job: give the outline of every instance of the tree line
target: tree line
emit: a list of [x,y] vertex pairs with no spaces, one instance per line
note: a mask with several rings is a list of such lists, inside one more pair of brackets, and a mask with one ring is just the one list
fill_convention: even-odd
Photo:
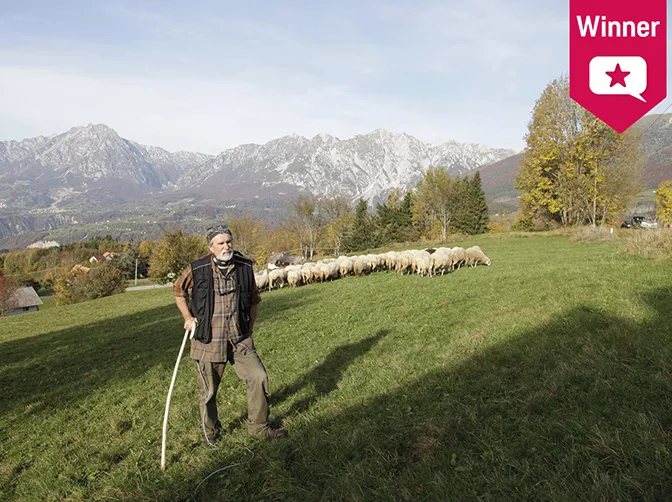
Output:
[[[528,230],[556,225],[604,225],[616,221],[631,205],[642,190],[641,173],[645,158],[642,152],[641,133],[633,128],[620,135],[571,99],[568,78],[564,75],[548,84],[535,104],[525,138],[526,146],[515,184],[520,193],[518,223],[514,229]],[[273,226],[245,215],[224,214],[222,219],[233,231],[235,248],[262,266],[278,252],[289,252],[312,260],[317,254],[335,256],[403,242],[416,242],[423,239],[447,241],[455,233],[472,235],[487,232],[489,228],[489,214],[479,171],[471,177],[453,177],[443,168],[428,169],[415,187],[404,192],[398,188],[389,193],[385,201],[372,205],[365,199],[354,201],[341,197],[320,197],[308,194],[301,195],[289,204],[285,221]],[[72,300],[72,292],[79,289],[86,298],[102,294],[97,286],[85,283],[94,279],[110,283],[108,290],[119,290],[123,281],[147,275],[158,282],[172,280],[192,260],[207,253],[204,236],[171,229],[159,241],[121,242],[108,236],[48,249],[31,249],[0,254],[1,290],[9,284],[28,283],[61,289],[64,303]],[[661,225],[672,225],[672,181],[664,181],[658,188],[656,197],[657,217]],[[118,255],[112,260],[92,267],[110,267],[116,271],[99,271],[73,279],[71,269],[77,262],[89,266],[88,258],[105,251],[114,251]]]
[[[423,238],[446,240],[451,233],[476,234],[488,231],[488,209],[478,172],[471,177],[453,177],[443,168],[429,169],[416,187],[403,193],[400,189],[393,190],[383,202],[371,207],[365,198],[355,202],[342,197],[320,197],[308,194],[301,195],[289,204],[285,221],[274,226],[246,215],[225,214],[222,219],[233,231],[235,248],[261,265],[266,263],[278,252],[290,252],[311,259],[317,254],[337,256],[342,253],[355,252],[396,242],[412,242]],[[127,280],[148,276],[158,282],[172,281],[192,260],[207,253],[204,236],[190,233],[178,228],[167,231],[159,241],[122,242],[108,235],[48,249],[28,249],[0,254],[0,275],[4,276],[3,284],[23,284],[53,290],[58,303],[69,303],[104,296],[120,291]],[[99,263],[89,263],[89,259],[106,251],[115,252],[113,259]],[[84,265],[84,269],[72,269],[77,264]]]

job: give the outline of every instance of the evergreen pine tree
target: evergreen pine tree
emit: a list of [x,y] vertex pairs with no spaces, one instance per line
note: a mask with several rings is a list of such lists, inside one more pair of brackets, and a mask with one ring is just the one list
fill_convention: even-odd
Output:
[[390,242],[394,242],[398,240],[396,220],[396,208],[388,206],[388,202],[383,204],[377,204],[375,218],[375,225],[377,228],[379,235],[379,241],[382,246]]
[[459,231],[466,234],[474,234],[475,221],[473,207],[473,201],[471,191],[470,181],[465,177],[456,180],[457,191],[457,202],[455,216],[454,228]]
[[481,176],[478,170],[470,182],[470,203],[472,216],[471,218],[473,227],[472,228],[474,234],[479,234],[488,232],[489,216],[487,203],[482,186]]
[[405,240],[415,240],[417,237],[414,232],[412,206],[413,201],[410,189],[405,195],[401,202],[398,213],[399,225]]
[[374,247],[377,245],[375,226],[368,212],[367,200],[361,198],[356,207],[354,225],[351,233],[344,238],[343,249],[348,252],[359,251]]

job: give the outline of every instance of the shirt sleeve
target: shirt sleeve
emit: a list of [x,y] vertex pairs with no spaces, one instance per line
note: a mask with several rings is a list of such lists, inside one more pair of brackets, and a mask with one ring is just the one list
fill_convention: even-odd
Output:
[[173,293],[175,297],[189,298],[188,290],[193,288],[193,282],[192,269],[190,264],[182,273],[178,280],[174,282],[173,287]]

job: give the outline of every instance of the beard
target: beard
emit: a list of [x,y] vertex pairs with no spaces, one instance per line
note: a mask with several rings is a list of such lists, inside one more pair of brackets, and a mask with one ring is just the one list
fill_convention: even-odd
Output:
[[228,261],[232,258],[234,253],[233,249],[226,251],[222,251],[217,257],[218,260],[223,261]]

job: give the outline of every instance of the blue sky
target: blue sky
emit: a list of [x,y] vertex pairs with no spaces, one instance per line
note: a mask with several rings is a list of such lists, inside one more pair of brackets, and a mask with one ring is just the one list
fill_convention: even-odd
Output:
[[[568,71],[568,1],[486,0],[288,2],[230,1],[61,1],[1,0],[0,5],[0,141],[62,132],[74,126],[104,122],[126,138],[176,151],[187,150],[215,154],[242,143],[262,143],[294,132],[310,138],[322,131],[344,139],[380,128],[407,133],[431,143],[453,140],[520,149],[534,103],[548,82]],[[661,111],[669,104],[667,99],[653,111]]]

